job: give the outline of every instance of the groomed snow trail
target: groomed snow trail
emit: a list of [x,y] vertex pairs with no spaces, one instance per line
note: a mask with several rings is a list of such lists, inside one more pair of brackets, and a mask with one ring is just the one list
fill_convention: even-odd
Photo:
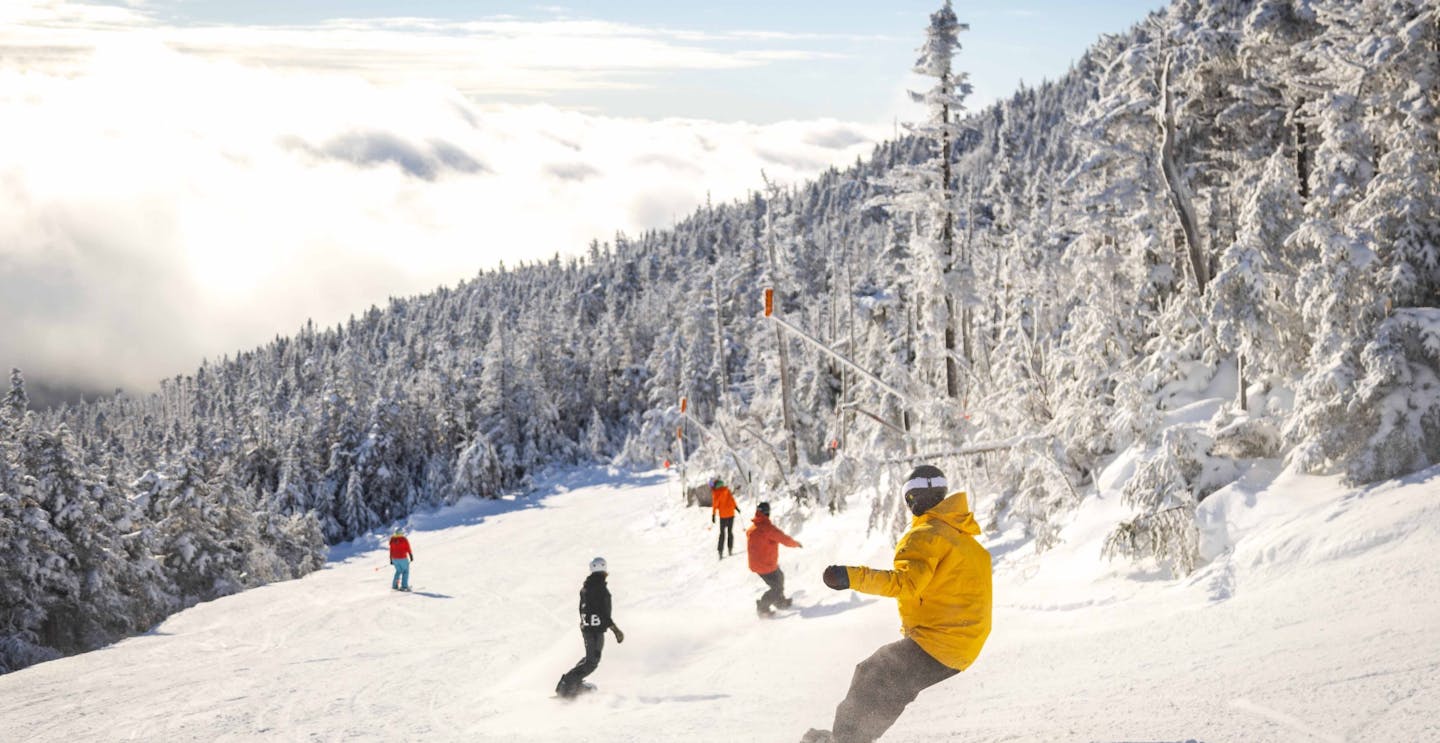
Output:
[[[378,535],[336,552],[345,555],[314,575],[193,607],[140,638],[0,677],[0,729],[10,741],[297,741],[796,741],[809,726],[827,727],[856,662],[899,635],[893,601],[824,589],[817,576],[830,562],[888,564],[889,538],[863,536],[868,507],[815,519],[795,535],[806,547],[780,552],[789,592],[800,591],[793,616],[761,621],[752,604],[764,586],[746,569],[743,532],[735,556],[717,562],[707,509],[682,508],[677,483],[665,475],[584,470],[554,478],[529,499],[464,504],[412,520],[413,594],[389,591],[390,570]],[[1440,548],[1440,469],[1358,494],[1316,478],[1281,480],[1211,496],[1229,500],[1235,547],[1189,578],[1176,581],[1121,571],[1097,559],[1106,499],[1075,518],[1063,547],[1040,557],[1004,536],[985,535],[997,557],[995,633],[973,669],[922,694],[883,741],[1385,741],[1440,740],[1440,581],[1433,558]],[[576,602],[589,559],[597,554],[608,558],[617,621],[627,642],[607,641],[594,693],[569,703],[551,697],[556,679],[582,655]],[[1263,531],[1244,520],[1267,503]],[[777,523],[789,530],[784,503],[776,502]],[[740,493],[746,523],[755,500]]]

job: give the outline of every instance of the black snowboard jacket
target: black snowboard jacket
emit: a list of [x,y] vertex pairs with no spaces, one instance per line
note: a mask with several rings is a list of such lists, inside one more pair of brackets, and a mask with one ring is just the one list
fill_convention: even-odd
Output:
[[602,573],[592,573],[586,579],[580,591],[579,609],[582,632],[602,633],[614,625],[611,615],[611,596],[606,583],[606,575]]

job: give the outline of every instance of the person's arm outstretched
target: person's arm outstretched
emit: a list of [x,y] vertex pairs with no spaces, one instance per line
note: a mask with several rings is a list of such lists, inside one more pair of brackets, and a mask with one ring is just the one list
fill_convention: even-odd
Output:
[[937,560],[934,550],[925,550],[923,540],[913,534],[900,545],[895,557],[893,570],[881,570],[860,566],[830,566],[825,569],[824,578],[826,585],[837,590],[848,588],[865,593],[890,597],[916,597],[929,583],[933,577]]

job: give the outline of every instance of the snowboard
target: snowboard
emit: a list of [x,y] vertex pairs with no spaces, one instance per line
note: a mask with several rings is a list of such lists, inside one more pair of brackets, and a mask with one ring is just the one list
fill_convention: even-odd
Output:
[[802,607],[796,603],[798,597],[803,594],[803,590],[797,590],[790,595],[787,599],[788,603],[783,607],[777,606],[769,613],[758,614],[759,618],[766,619],[781,618],[798,614]]
[[580,686],[571,695],[567,696],[556,693],[552,698],[568,701],[576,699],[592,692],[597,691],[598,687],[592,683],[588,682],[581,682]]

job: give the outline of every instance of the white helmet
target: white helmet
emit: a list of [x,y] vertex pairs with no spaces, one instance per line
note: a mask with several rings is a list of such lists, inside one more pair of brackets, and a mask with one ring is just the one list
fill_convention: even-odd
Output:
[[589,564],[589,569],[591,573],[601,573],[608,572],[608,568],[606,560],[602,557],[595,557]]

